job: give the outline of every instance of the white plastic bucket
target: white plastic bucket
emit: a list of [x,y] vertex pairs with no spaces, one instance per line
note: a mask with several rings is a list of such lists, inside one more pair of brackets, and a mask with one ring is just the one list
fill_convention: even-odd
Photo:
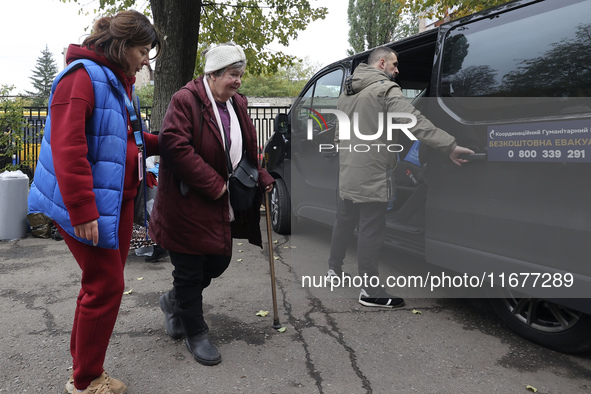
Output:
[[9,171],[0,173],[0,240],[12,240],[25,237],[27,232],[27,203],[29,187],[29,178],[19,170],[14,172]]

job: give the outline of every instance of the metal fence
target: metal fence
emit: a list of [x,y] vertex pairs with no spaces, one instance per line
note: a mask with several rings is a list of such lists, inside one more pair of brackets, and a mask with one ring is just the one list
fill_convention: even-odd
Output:
[[248,108],[248,112],[257,131],[257,139],[258,145],[261,149],[274,131],[275,117],[280,113],[287,113],[291,107],[288,106],[252,106]]
[[[40,149],[42,136],[42,131],[44,130],[46,117],[46,108],[40,107],[25,107],[23,113],[25,120],[25,125],[23,129],[23,149],[20,153],[17,159],[20,163],[29,166],[34,171]],[[252,106],[248,108],[248,112],[252,120],[257,131],[257,144],[261,150],[274,129],[275,116],[280,113],[287,113],[290,107],[288,106]],[[151,118],[151,107],[144,107],[142,110],[142,116],[145,120],[148,130],[154,131],[159,129],[154,127],[150,122]]]

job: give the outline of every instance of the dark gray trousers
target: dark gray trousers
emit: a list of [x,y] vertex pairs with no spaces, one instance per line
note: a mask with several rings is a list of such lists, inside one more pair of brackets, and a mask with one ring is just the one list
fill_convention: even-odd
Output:
[[349,200],[343,200],[339,199],[336,218],[332,233],[329,263],[329,269],[341,270],[346,253],[347,246],[352,244],[355,228],[358,228],[357,246],[359,275],[378,276],[379,272],[378,268],[379,252],[384,240],[387,208],[388,202],[353,203]]

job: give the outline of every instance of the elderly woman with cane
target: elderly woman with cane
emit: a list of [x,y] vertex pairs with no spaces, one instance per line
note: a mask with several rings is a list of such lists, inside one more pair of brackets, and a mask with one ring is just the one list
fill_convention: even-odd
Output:
[[[173,288],[160,298],[160,306],[164,314],[166,330],[171,337],[178,339],[185,335],[187,348],[198,362],[205,365],[215,365],[221,361],[221,356],[208,337],[209,328],[203,317],[202,294],[213,278],[219,277],[229,266],[232,250],[232,238],[246,238],[250,243],[262,247],[259,210],[263,193],[272,191],[274,179],[258,164],[256,133],[253,123],[248,115],[246,98],[237,92],[246,67],[246,57],[241,47],[232,43],[226,43],[211,48],[205,52],[204,75],[192,80],[173,96],[164,118],[159,138],[161,160],[158,190],[151,218],[150,237],[169,252],[173,267]],[[228,189],[230,176],[241,163],[253,169],[259,179],[253,202],[244,207],[243,201],[235,201],[239,193]]]

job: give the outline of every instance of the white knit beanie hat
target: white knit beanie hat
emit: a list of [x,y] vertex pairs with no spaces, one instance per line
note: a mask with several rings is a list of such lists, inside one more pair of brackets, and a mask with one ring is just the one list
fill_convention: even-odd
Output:
[[205,61],[204,74],[208,74],[225,68],[237,62],[242,61],[246,63],[246,58],[243,49],[238,45],[231,43],[219,45],[208,50],[205,54]]

